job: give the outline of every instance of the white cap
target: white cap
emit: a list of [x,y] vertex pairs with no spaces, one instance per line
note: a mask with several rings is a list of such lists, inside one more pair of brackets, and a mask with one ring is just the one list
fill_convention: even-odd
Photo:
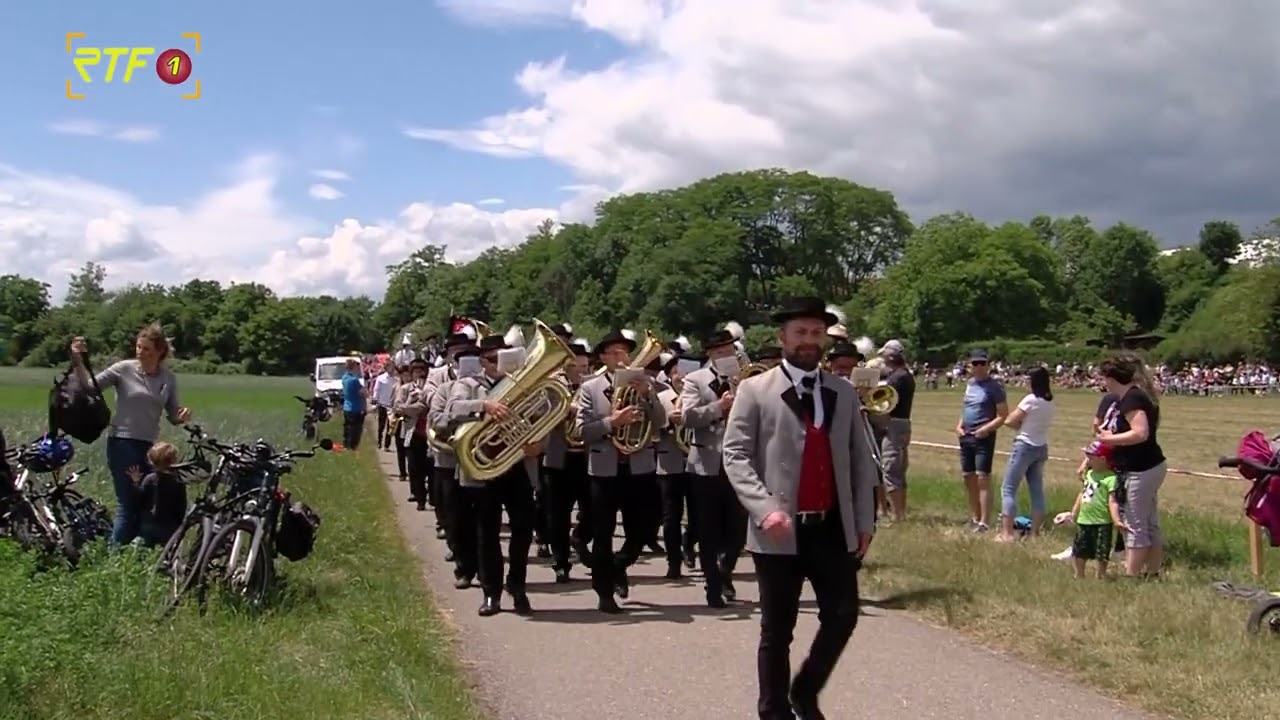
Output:
[[884,344],[879,350],[878,354],[883,355],[890,353],[904,354],[904,347],[902,341],[895,339],[891,339]]

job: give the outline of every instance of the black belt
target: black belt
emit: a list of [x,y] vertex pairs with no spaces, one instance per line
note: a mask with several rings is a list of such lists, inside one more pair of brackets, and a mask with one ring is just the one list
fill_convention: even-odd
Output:
[[794,516],[797,525],[806,526],[815,525],[819,524],[825,520],[831,511],[812,511],[810,512],[797,512]]

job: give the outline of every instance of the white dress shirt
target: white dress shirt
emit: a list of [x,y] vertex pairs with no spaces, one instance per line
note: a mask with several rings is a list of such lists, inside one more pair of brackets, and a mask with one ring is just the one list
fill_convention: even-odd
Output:
[[[784,359],[781,364],[792,382],[798,395],[803,398],[805,394],[812,392],[814,396],[813,406],[814,410],[813,425],[819,428],[823,427],[825,411],[821,399],[821,375],[817,369],[807,372],[799,369]],[[812,378],[814,382],[812,390],[805,387],[802,381],[806,378]]]
[[379,406],[389,408],[392,403],[395,384],[395,377],[388,373],[383,371],[375,380],[373,387],[373,393],[374,402]]
[[406,346],[397,351],[393,356],[393,361],[397,367],[409,364],[417,355],[414,350]]

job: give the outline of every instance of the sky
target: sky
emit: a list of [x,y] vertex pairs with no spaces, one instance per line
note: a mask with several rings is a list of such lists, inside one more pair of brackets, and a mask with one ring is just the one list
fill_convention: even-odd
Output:
[[[366,6],[332,0],[226,1],[194,10],[154,0],[34,2],[0,3],[0,158],[0,274],[17,273],[45,280],[60,301],[70,273],[90,259],[107,267],[109,288],[140,282],[179,283],[196,277],[267,284],[280,294],[383,295],[386,268],[427,242],[446,246],[448,259],[465,262],[489,247],[518,245],[541,221],[590,222],[595,203],[614,194],[674,187],[720,172],[775,167],[833,175],[891,191],[918,222],[936,213],[965,210],[989,221],[1082,213],[1101,223],[1127,220],[1156,232],[1166,246],[1189,243],[1206,219],[1229,218],[1248,232],[1280,213],[1280,2],[1252,0],[1218,4],[1181,0],[394,0]],[[159,82],[149,62],[129,83],[104,82],[105,62],[82,84],[64,44],[68,31],[87,34],[75,46],[180,48],[191,54],[192,78],[177,87]],[[83,100],[67,100],[65,82],[72,79]],[[182,33],[200,33],[200,53]],[[183,101],[198,79],[202,97]]]

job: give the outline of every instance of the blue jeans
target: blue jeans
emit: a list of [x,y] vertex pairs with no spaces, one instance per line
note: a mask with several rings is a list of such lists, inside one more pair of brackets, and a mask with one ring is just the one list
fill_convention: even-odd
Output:
[[138,536],[141,518],[141,510],[138,492],[128,472],[129,468],[136,466],[144,475],[149,472],[147,453],[152,446],[152,442],[126,438],[108,437],[106,448],[107,465],[112,478],[117,504],[113,527],[111,542],[113,546],[126,545]]
[[1019,484],[1026,478],[1031,501],[1032,515],[1043,517],[1046,511],[1044,488],[1044,471],[1048,456],[1048,445],[1037,446],[1018,440],[1014,443],[1002,486],[1002,515],[1009,517],[1017,517],[1017,502],[1016,495]]

